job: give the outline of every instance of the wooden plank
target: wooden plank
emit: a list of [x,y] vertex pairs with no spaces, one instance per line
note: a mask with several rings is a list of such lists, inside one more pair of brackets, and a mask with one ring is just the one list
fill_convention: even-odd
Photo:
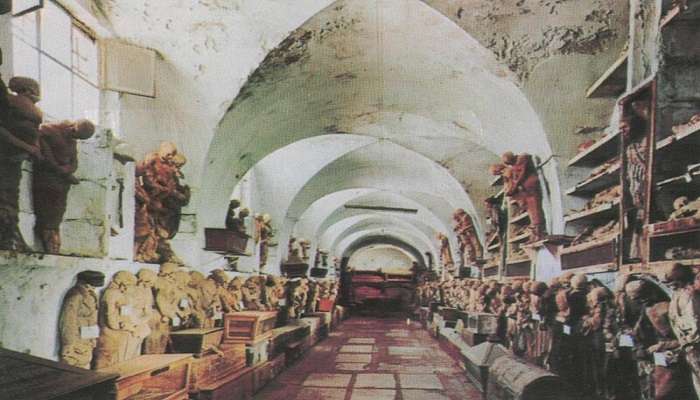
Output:
[[598,141],[588,148],[574,156],[568,163],[569,166],[574,166],[578,165],[583,166],[594,166],[612,158],[618,154],[618,149],[620,136],[617,130],[615,133],[611,133],[598,140]]
[[629,53],[625,52],[602,74],[600,78],[589,87],[586,93],[586,98],[614,97],[618,96],[624,92],[626,86],[627,68]]

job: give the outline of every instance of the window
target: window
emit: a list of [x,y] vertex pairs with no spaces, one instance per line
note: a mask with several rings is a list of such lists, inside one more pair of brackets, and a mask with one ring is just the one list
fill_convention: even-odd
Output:
[[79,26],[65,10],[53,1],[45,1],[43,7],[29,12],[18,14],[12,19],[13,41],[13,67],[15,76],[26,76],[36,79],[41,85],[42,99],[38,106],[44,111],[45,121],[87,118],[97,123],[99,115],[98,58],[97,44],[93,38]]

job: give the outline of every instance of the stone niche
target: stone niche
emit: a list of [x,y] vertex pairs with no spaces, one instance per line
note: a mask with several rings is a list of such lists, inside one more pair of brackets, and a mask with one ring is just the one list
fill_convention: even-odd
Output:
[[[133,182],[133,162],[122,163],[115,160],[113,149],[113,136],[111,130],[99,129],[93,138],[79,143],[79,166],[76,175],[81,184],[72,186],[68,198],[67,209],[60,229],[62,242],[60,254],[82,257],[104,257],[109,255],[115,258],[131,259],[133,251]],[[41,246],[34,234],[33,228],[35,221],[32,203],[31,186],[32,163],[25,161],[23,165],[23,173],[20,192],[20,228],[26,241],[34,250],[41,251]],[[119,229],[114,229],[115,225],[119,225]]]
[[[102,271],[106,275],[105,283],[110,282],[113,274],[122,269],[136,274],[140,268],[148,268],[158,272],[158,265],[139,264],[128,261],[64,256],[20,254],[0,251],[0,347],[58,361],[58,322],[60,310],[64,295],[75,283],[75,278],[78,272],[88,269]],[[97,288],[99,294],[103,288]]]

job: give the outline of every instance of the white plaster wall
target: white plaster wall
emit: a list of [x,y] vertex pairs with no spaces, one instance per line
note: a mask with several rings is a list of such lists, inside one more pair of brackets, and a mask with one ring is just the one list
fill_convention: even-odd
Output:
[[75,277],[78,272],[89,269],[103,272],[106,276],[106,282],[110,281],[112,275],[118,271],[125,270],[135,273],[141,268],[147,268],[157,271],[157,266],[140,264],[123,261],[57,256],[12,255],[6,252],[0,252],[0,307],[0,342],[3,347],[13,350],[55,360],[58,358],[58,320],[63,297],[68,290],[75,282]]
[[397,247],[386,245],[373,245],[359,250],[350,257],[348,264],[351,269],[358,271],[374,271],[381,270],[387,273],[410,273],[412,264],[415,260],[412,255]]

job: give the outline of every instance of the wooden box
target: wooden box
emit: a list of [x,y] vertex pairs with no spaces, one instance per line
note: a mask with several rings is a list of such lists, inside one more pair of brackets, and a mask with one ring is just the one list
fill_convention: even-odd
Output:
[[248,400],[252,399],[254,394],[253,385],[253,370],[250,368],[246,368],[223,381],[218,381],[202,386],[197,396],[197,400]]
[[489,335],[476,333],[467,329],[463,329],[461,334],[464,342],[468,345],[473,347],[481,344],[486,342]]
[[190,372],[192,356],[183,354],[159,354],[157,355],[143,355],[101,370],[100,372],[120,375],[115,384],[115,395],[114,400],[149,398],[156,398],[160,400],[188,400]]
[[223,337],[223,328],[194,328],[171,332],[170,337],[174,353],[188,353],[203,354],[213,347],[220,345]]
[[246,345],[246,365],[250,367],[263,363],[268,361],[269,357],[268,348],[269,350],[269,340],[266,340]]
[[508,354],[510,352],[505,347],[499,344],[486,342],[473,347],[464,353],[464,359],[466,375],[476,388],[482,392],[487,391],[489,368],[499,358]]
[[309,334],[309,327],[300,325],[289,325],[274,329],[270,341],[269,353],[270,357],[275,357],[281,354],[286,354],[290,344],[302,340]]
[[616,236],[615,238],[592,242],[564,248],[561,252],[561,260],[562,270],[568,270],[581,267],[602,266],[613,266],[617,264],[618,260],[618,240]]
[[118,375],[113,373],[102,373],[73,367],[53,361],[40,358],[0,348],[0,399],[25,400],[110,400],[114,397],[110,395]]
[[271,311],[243,311],[225,314],[224,319],[224,328],[223,343],[241,343],[250,344],[269,339],[276,323],[277,317],[277,312]]
[[192,369],[190,383],[190,393],[195,393],[201,390],[202,387],[208,387],[217,382],[224,383],[228,379],[232,379],[236,372],[240,371],[246,367],[246,347],[243,343],[226,345],[219,353],[211,352],[199,358],[195,358],[192,364]]
[[494,314],[486,313],[473,313],[469,315],[467,323],[466,330],[470,331],[474,333],[487,335],[492,334],[496,334],[498,326],[498,316]]
[[247,255],[245,253],[249,236],[245,234],[230,230],[218,228],[205,228],[205,250],[240,255]]
[[306,277],[309,266],[305,263],[282,263],[281,266],[281,271],[284,276],[290,279],[302,277]]
[[575,390],[560,377],[533,364],[529,364],[510,355],[505,355],[496,359],[489,369],[486,396],[487,400],[523,400],[527,399],[550,400],[571,400],[579,398],[579,391]]

